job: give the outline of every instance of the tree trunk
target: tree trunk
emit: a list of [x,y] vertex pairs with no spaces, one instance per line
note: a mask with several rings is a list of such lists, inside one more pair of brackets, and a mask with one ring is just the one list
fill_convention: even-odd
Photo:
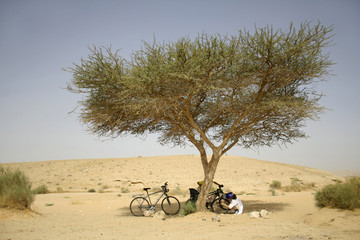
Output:
[[204,167],[204,181],[202,185],[197,204],[197,209],[200,211],[205,211],[206,209],[206,200],[215,176],[216,169],[220,159],[220,155],[218,153],[214,152],[213,153],[212,157],[208,165],[207,166],[206,169]]

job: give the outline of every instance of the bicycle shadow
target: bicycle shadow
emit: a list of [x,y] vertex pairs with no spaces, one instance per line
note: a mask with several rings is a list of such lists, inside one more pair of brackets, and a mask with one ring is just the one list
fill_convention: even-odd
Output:
[[[118,208],[118,214],[116,215],[123,217],[134,217],[134,216],[131,212],[129,207],[121,207],[123,208]],[[161,208],[160,204],[157,204],[156,207],[156,212],[160,210],[161,210]],[[184,203],[180,202],[180,208],[184,205],[182,204]]]
[[[131,212],[129,207],[124,207],[116,209],[118,210],[118,214],[116,215],[123,217],[134,217],[134,216]],[[179,199],[180,205],[180,209],[182,209],[185,204],[185,201],[180,201]],[[156,211],[161,211],[161,205],[159,204],[156,205],[156,210],[154,211],[158,212]],[[176,215],[172,215],[171,217],[175,217],[179,216],[177,213]]]

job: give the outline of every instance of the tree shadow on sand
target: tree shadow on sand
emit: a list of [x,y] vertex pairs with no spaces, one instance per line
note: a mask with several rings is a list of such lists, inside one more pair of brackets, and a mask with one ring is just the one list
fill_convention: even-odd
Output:
[[[244,209],[243,213],[249,213],[255,211],[260,211],[264,209],[270,212],[272,212],[283,211],[285,207],[289,206],[289,204],[287,203],[282,203],[266,202],[255,200],[242,200],[243,206],[244,204]],[[119,208],[120,212],[119,216],[133,216],[131,212],[130,211],[129,207],[122,207],[124,208]],[[183,207],[185,203],[185,202],[180,201],[181,207]],[[159,206],[157,206],[157,211],[162,208]],[[177,216],[179,215],[174,215]]]
[[251,200],[243,200],[242,202],[244,206],[244,213],[249,213],[255,211],[260,211],[263,209],[264,209],[270,212],[282,211],[287,206],[289,206],[289,204],[285,203],[264,202],[263,201]]

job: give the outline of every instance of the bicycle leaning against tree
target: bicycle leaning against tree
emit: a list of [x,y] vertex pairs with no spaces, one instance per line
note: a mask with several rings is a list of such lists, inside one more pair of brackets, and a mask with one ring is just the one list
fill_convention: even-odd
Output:
[[[180,209],[180,203],[178,199],[176,197],[168,195],[169,190],[167,187],[167,182],[162,186],[161,187],[162,191],[158,191],[149,194],[148,190],[152,188],[143,188],[143,189],[146,193],[145,197],[140,196],[136,197],[131,201],[130,205],[130,209],[131,213],[135,216],[144,216],[144,212],[150,210],[155,212],[157,203],[163,198],[162,202],[161,203],[161,209],[168,215],[174,215],[178,213]],[[162,193],[153,205],[150,196],[152,195],[159,194],[157,193]]]
[[[223,185],[216,182],[213,182],[219,187],[214,191],[208,193],[206,203],[206,208],[209,209],[215,213],[224,214],[229,212],[229,208],[228,210],[224,205],[228,205],[231,203],[230,202],[227,198],[226,200],[225,194],[222,189],[224,187]],[[199,193],[200,192],[193,188],[190,188],[190,197],[186,202],[185,204],[189,203],[187,202],[192,202],[194,205],[196,201],[197,201]]]

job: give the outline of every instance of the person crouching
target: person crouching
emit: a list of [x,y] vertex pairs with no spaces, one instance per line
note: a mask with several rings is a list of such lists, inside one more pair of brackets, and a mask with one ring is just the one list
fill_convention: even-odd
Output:
[[238,198],[237,197],[235,193],[230,192],[225,195],[226,199],[230,201],[230,204],[228,205],[224,203],[222,203],[222,205],[230,210],[235,210],[234,216],[235,215],[239,215],[243,213],[243,206],[242,201]]

